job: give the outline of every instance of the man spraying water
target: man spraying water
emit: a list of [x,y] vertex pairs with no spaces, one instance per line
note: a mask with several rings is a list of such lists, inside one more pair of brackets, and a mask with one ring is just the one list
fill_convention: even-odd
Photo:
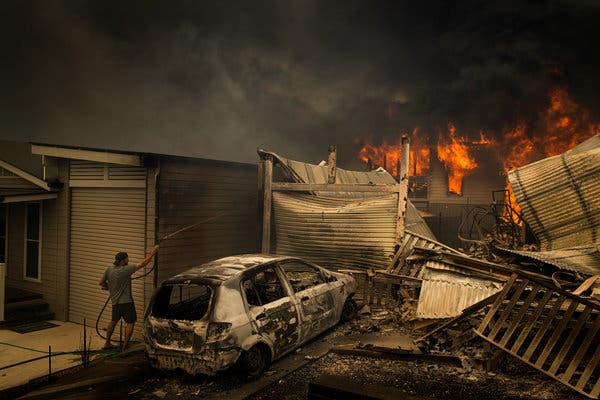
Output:
[[112,348],[111,339],[114,329],[119,320],[123,318],[126,324],[125,335],[121,350],[126,350],[132,335],[137,317],[134,303],[131,291],[131,275],[148,264],[158,251],[159,246],[157,244],[142,262],[138,264],[129,265],[129,259],[128,254],[124,252],[120,252],[115,255],[114,265],[106,269],[99,283],[104,288],[108,288],[112,305],[112,317],[107,327],[107,331],[106,342],[103,349],[107,349]]

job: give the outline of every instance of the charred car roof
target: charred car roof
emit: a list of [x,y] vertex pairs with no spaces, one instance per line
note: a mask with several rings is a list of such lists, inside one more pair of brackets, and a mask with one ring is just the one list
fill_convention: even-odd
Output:
[[263,254],[245,254],[243,255],[231,256],[219,259],[191,268],[164,281],[163,284],[173,284],[187,281],[194,282],[201,282],[215,284],[219,284],[231,278],[240,274],[249,269],[260,265],[282,260],[295,259],[294,257]]

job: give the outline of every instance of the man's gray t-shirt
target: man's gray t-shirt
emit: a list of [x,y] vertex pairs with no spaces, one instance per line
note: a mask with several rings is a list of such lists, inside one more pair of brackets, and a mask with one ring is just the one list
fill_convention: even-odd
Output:
[[112,266],[107,268],[104,274],[104,280],[108,282],[108,288],[112,304],[124,304],[133,302],[131,291],[131,276],[137,269],[135,263],[122,266]]

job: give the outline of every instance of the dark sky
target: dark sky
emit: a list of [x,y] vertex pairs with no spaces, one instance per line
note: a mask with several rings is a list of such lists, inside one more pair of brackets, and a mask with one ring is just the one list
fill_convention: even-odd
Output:
[[574,100],[598,118],[600,57],[597,44],[600,6],[598,1],[500,1],[496,2],[356,1],[214,1],[30,1],[6,0],[0,5],[2,60],[0,66],[2,138],[115,149],[135,150],[249,162],[257,161],[256,148],[262,146],[293,158],[316,162],[326,157],[328,144],[337,144],[342,164],[348,164],[359,148],[354,138],[372,135],[377,140],[395,141],[399,134],[417,127],[432,135],[452,121],[460,131],[500,132],[519,119],[532,122],[544,107],[549,89],[557,85],[566,87]]

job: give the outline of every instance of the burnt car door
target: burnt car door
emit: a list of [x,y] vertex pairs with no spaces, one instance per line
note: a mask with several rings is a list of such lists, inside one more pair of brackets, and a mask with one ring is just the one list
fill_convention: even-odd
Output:
[[336,309],[335,298],[332,293],[335,287],[328,282],[321,269],[300,260],[288,260],[280,263],[280,265],[293,291],[300,308],[302,321],[301,340],[303,342],[317,335],[332,326],[336,324]]
[[298,343],[300,338],[298,309],[282,279],[281,273],[276,266],[272,265],[267,267],[253,270],[245,274],[241,284],[250,319],[254,325],[259,334],[271,341],[276,357],[295,347]]

